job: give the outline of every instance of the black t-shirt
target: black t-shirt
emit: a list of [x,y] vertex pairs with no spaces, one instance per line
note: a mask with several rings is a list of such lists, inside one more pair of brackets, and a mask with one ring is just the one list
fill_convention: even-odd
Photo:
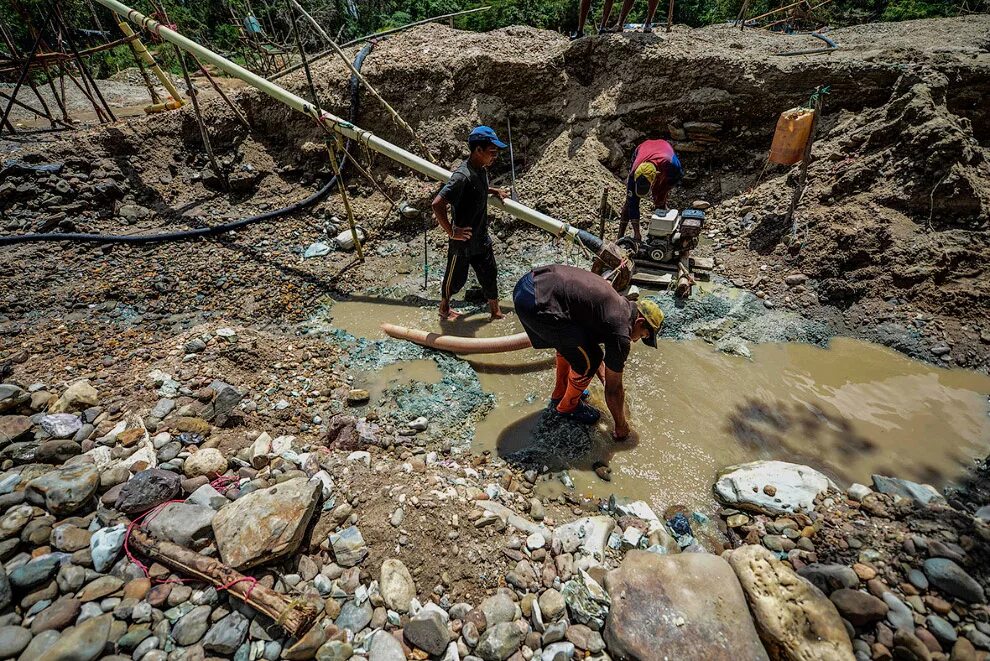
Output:
[[490,248],[492,242],[488,232],[487,204],[488,200],[488,178],[485,168],[473,168],[466,159],[453,173],[451,177],[438,194],[451,205],[453,210],[451,221],[454,226],[461,228],[471,227],[472,231],[471,239],[467,241],[449,241],[449,247],[463,254],[480,254]]
[[604,278],[584,269],[563,265],[551,265],[533,269],[537,315],[552,321],[559,346],[578,346],[588,343],[604,345],[604,364],[613,371],[622,372],[630,350],[630,331],[637,317],[636,305],[616,292]]

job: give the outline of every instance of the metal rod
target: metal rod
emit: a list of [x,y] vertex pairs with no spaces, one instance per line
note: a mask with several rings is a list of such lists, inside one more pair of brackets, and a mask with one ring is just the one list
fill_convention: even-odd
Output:
[[[94,0],[100,4],[188,52],[252,86],[265,94],[324,125],[328,129],[354,140],[432,179],[443,182],[447,181],[452,173],[444,168],[397,146],[325,110],[320,114],[311,103],[264,78],[238,65],[116,0]],[[600,241],[591,234],[510,199],[500,201],[497,196],[491,196],[490,201],[495,208],[503,210],[512,216],[545,230],[558,237],[567,236],[592,246],[600,245]]]

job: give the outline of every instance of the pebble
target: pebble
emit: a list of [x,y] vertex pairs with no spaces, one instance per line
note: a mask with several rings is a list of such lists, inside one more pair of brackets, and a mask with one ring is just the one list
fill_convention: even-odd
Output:
[[0,658],[16,657],[28,646],[32,639],[32,633],[26,629],[18,626],[2,626],[0,629]]

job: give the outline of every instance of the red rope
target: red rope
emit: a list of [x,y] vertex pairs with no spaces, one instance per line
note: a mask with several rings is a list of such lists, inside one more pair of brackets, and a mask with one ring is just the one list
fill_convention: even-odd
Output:
[[[180,584],[192,581],[189,579],[172,579],[164,580],[151,577],[149,568],[136,557],[129,548],[130,537],[135,526],[143,530],[141,523],[146,523],[159,514],[164,508],[173,503],[182,503],[186,501],[173,499],[162,503],[157,506],[142,513],[133,519],[127,526],[123,546],[127,558],[138,567],[146,577],[154,583],[163,584]],[[249,599],[252,591],[259,582],[256,578],[249,576],[243,576],[216,588],[217,592],[227,590],[241,581],[251,583],[244,595],[245,600]],[[227,488],[238,481],[237,477],[220,475],[209,484],[214,488],[218,490]]]

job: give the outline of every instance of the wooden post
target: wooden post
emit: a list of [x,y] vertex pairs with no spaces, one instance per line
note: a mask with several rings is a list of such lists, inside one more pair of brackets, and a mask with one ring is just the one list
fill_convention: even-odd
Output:
[[[816,97],[811,129],[802,157],[800,169],[799,183],[795,190],[784,222],[792,222],[799,200],[803,193],[806,184],[808,167],[811,157],[812,147],[815,137],[820,114],[822,106],[822,100],[820,95]],[[795,219],[792,224],[792,230],[791,235],[793,240],[797,240],[797,223]]]
[[266,587],[255,580],[232,569],[216,559],[207,557],[168,541],[160,541],[143,532],[138,526],[132,526],[129,531],[128,540],[136,551],[180,573],[225,589],[231,595],[271,618],[291,635],[301,637],[313,626],[319,615],[314,607],[299,600],[293,600]]
[[673,20],[674,6],[674,0],[669,0],[668,13],[667,25],[666,30],[667,33],[671,32]]
[[608,197],[608,189],[606,185],[603,190],[600,202],[599,215],[600,215],[599,222],[599,236],[604,242],[604,237],[606,217],[608,209],[607,203]]
[[356,224],[346,191],[340,169],[337,163],[333,142],[328,142],[328,148],[331,164],[345,208],[352,237],[359,260],[363,263],[364,260],[362,247]]
[[194,88],[185,61],[183,52],[176,46],[174,46],[182,71],[187,88],[187,93],[190,97],[201,135],[207,155],[215,172],[220,179],[225,189],[227,189],[227,178],[218,163],[213,152],[207,128],[202,117],[197,97],[197,93]]
[[737,17],[737,23],[739,24],[741,32],[745,27],[747,14],[750,0],[744,0],[743,4]]

